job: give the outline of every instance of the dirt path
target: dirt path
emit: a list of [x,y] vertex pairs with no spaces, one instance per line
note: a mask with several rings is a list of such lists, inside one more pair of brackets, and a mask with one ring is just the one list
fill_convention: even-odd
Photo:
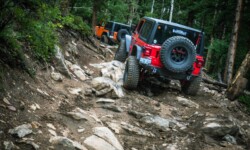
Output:
[[[108,94],[97,96],[96,90],[93,90],[92,82],[95,77],[101,76],[100,72],[104,67],[99,69],[89,65],[93,63],[109,62],[113,56],[112,51],[102,48],[102,52],[106,50],[107,53],[98,55],[88,48],[82,48],[83,44],[81,40],[77,42],[78,52],[77,57],[71,55],[64,58],[72,62],[71,67],[75,64],[81,68],[85,73],[85,78],[83,82],[80,76],[76,75],[73,69],[69,69],[72,74],[71,79],[65,77],[57,81],[51,77],[52,70],[39,68],[35,80],[16,70],[10,70],[5,74],[6,82],[6,93],[1,93],[0,112],[0,149],[19,149],[23,150],[30,149],[85,149],[98,149],[103,141],[96,143],[92,141],[92,145],[87,142],[89,140],[102,137],[94,131],[101,129],[95,127],[107,127],[115,135],[104,139],[105,149],[144,150],[181,150],[183,149],[208,150],[249,149],[249,119],[248,115],[239,110],[243,108],[239,103],[230,101],[221,93],[208,89],[205,84],[202,84],[201,91],[197,96],[191,97],[184,95],[180,92],[180,87],[178,81],[173,81],[168,85],[161,86],[151,83],[141,84],[137,90],[129,91],[122,89],[124,96],[119,98],[114,98]],[[22,137],[17,133],[13,133],[9,130],[24,124],[32,126],[25,129],[21,132],[26,134]],[[55,140],[56,137],[64,137],[64,140]],[[101,101],[105,100],[105,102],[96,102]],[[117,137],[118,143],[115,142]]]

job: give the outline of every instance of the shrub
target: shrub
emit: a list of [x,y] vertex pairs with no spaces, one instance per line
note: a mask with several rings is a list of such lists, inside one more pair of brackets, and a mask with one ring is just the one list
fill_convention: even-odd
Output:
[[248,112],[250,112],[250,96],[248,95],[243,94],[243,96],[242,94],[239,98],[239,102],[240,102],[246,106]]
[[65,26],[73,29],[80,32],[81,34],[86,35],[90,35],[91,33],[91,28],[84,22],[80,16],[74,16],[70,14],[71,15],[68,15],[64,17],[61,18],[61,22],[63,26],[64,25]]

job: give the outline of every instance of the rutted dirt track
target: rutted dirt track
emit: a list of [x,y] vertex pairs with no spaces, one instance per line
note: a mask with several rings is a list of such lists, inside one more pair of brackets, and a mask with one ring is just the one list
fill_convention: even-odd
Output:
[[[37,66],[37,74],[34,80],[29,76],[17,70],[8,70],[4,77],[5,79],[6,93],[1,93],[0,112],[0,149],[19,149],[23,150],[36,149],[63,149],[116,150],[176,150],[188,149],[203,150],[226,150],[249,149],[250,135],[249,116],[243,112],[244,107],[237,102],[232,102],[225,98],[223,89],[219,92],[214,90],[210,90],[206,84],[202,84],[201,91],[198,95],[193,97],[187,96],[180,92],[180,87],[178,81],[173,81],[169,84],[165,84],[150,78],[148,82],[141,83],[137,90],[131,91],[123,89],[121,85],[122,72],[124,68],[124,64],[112,60],[116,48],[108,46],[99,48],[68,35],[67,38],[62,38],[61,45],[62,49],[59,48],[65,58],[64,64],[67,69],[62,69],[62,65],[59,60],[64,60],[62,57],[53,63],[45,68]],[[72,78],[67,78],[68,74]],[[96,45],[100,45],[97,41]]]

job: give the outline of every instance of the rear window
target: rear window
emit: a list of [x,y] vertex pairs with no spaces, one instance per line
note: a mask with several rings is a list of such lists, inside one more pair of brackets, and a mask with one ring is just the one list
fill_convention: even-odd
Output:
[[117,32],[121,29],[125,29],[129,31],[130,31],[130,27],[128,26],[117,24],[116,24],[114,28],[114,31]]
[[164,41],[170,37],[175,36],[182,36],[186,37],[193,42],[194,46],[195,45],[199,35],[199,33],[197,32],[192,31],[177,27],[164,24],[158,24],[153,40],[153,44],[162,45]]

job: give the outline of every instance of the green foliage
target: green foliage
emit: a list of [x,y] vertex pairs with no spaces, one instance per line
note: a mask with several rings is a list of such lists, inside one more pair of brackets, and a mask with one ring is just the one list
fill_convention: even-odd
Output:
[[[0,21],[0,37],[1,41],[0,46],[8,60],[8,62],[16,62],[15,59],[19,60],[18,62],[24,62],[23,58],[23,49],[24,47],[28,50],[38,59],[44,61],[48,61],[54,54],[54,45],[58,43],[58,38],[56,34],[56,29],[61,29],[65,27],[70,28],[79,32],[85,35],[89,35],[90,31],[90,27],[83,21],[81,17],[69,14],[62,16],[59,3],[49,2],[39,0],[37,1],[27,0],[29,1],[20,1],[20,3],[14,3],[16,1],[8,0],[4,3],[2,12],[0,16],[0,20],[7,20],[9,21],[2,22]],[[4,57],[0,59],[5,59]]]
[[240,102],[246,106],[248,112],[250,112],[250,96],[248,95],[243,94],[243,96],[242,94],[239,98],[239,102]]
[[84,22],[80,16],[77,16],[69,15],[61,18],[61,22],[63,26],[66,26],[80,32],[81,33],[86,35],[90,35],[91,31],[91,28]]

